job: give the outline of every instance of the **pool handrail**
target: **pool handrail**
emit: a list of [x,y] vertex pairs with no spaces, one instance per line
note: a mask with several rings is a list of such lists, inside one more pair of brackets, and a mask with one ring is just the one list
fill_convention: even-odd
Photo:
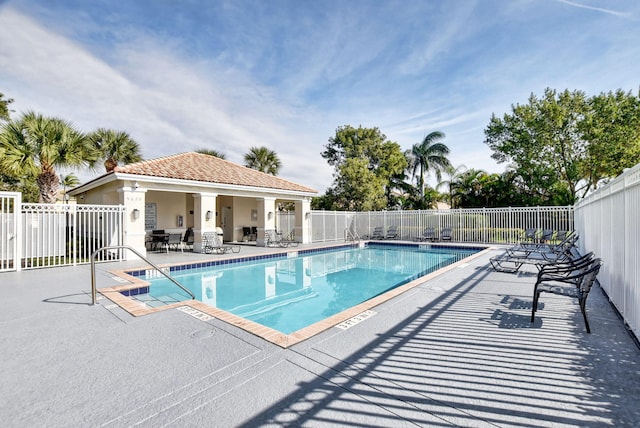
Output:
[[91,256],[91,269],[92,305],[95,305],[97,301],[97,294],[95,270],[95,258],[98,253],[105,250],[120,249],[126,249],[131,251],[141,259],[147,263],[184,291],[194,299],[196,299],[193,293],[178,282],[172,277],[160,268],[151,262],[133,248],[127,245],[118,245],[114,246],[106,246],[95,250]]

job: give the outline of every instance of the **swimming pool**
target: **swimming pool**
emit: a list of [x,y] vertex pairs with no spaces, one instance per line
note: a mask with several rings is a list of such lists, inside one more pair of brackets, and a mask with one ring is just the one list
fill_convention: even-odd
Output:
[[[310,252],[291,252],[267,259],[245,261],[207,266],[198,266],[172,271],[171,275],[194,294],[198,300],[209,306],[214,307],[288,335],[341,312],[379,295],[478,252],[480,248],[430,248],[426,245],[391,245],[371,244],[364,247],[346,247]],[[149,282],[149,287],[128,295],[150,306],[159,306],[191,299],[166,278],[147,272],[137,276]]]

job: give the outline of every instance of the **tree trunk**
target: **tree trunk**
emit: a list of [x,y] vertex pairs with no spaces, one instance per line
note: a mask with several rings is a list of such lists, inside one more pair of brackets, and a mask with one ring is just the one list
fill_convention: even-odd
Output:
[[105,160],[104,165],[107,173],[113,171],[118,165],[117,160],[116,162],[113,158],[109,158]]
[[57,199],[58,187],[59,179],[57,174],[53,171],[46,171],[38,174],[36,181],[39,188],[39,203],[55,203]]

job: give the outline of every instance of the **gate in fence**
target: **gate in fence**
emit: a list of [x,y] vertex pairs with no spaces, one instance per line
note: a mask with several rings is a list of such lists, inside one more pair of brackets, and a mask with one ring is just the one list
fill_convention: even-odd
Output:
[[18,263],[18,259],[17,254],[19,254],[17,234],[19,217],[19,210],[21,197],[21,193],[5,192],[0,192],[0,272],[5,271],[16,270]]
[[[125,207],[118,205],[35,204],[20,204],[20,193],[0,192],[0,215],[1,219],[0,242],[0,271],[28,269],[44,267],[62,266],[89,263],[91,255],[96,249],[106,246],[124,245],[124,221]],[[119,250],[112,252],[107,252],[103,257],[113,260],[122,260],[125,254]]]

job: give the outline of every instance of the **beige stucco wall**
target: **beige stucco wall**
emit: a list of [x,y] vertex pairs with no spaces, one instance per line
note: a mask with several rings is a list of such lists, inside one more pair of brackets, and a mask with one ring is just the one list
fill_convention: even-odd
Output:
[[[189,203],[193,206],[193,199],[191,195],[183,193],[147,191],[145,203],[156,203],[156,229],[183,231],[187,229],[189,221],[193,225],[193,215],[189,215]],[[182,226],[178,225],[178,216],[182,216],[183,220]]]
[[[258,221],[257,212],[258,204],[256,198],[234,198],[233,204],[234,222],[234,241],[241,241],[243,236],[243,227],[258,227]],[[255,216],[252,220],[252,211],[255,211]]]

